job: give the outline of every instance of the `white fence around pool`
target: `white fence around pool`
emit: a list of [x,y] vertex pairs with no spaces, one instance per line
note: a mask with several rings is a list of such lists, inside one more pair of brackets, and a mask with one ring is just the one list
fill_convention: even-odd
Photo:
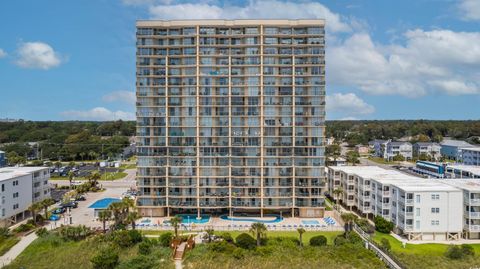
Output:
[[[303,228],[307,231],[344,231],[344,227],[333,225],[266,225],[268,231],[295,231],[299,228]],[[246,224],[242,225],[215,225],[204,224],[200,225],[179,225],[178,228],[179,231],[200,231],[208,229],[213,229],[217,231],[242,231],[249,230],[251,226]],[[136,227],[137,229],[146,230],[174,230],[173,226],[169,225],[161,224],[160,225],[156,224],[144,225],[146,224],[137,224]]]

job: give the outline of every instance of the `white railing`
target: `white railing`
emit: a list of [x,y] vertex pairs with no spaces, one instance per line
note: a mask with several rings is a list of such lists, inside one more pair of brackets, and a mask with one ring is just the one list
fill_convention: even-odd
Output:
[[[340,226],[335,226],[325,225],[318,227],[314,225],[276,225],[270,225],[266,224],[267,230],[270,231],[295,231],[299,228],[303,228],[307,231],[344,231],[344,228]],[[203,224],[201,225],[193,225],[195,226],[187,225],[182,225],[178,227],[179,230],[186,231],[201,231],[212,228],[217,231],[248,231],[252,225],[244,224],[246,225],[233,225],[223,226]],[[143,230],[173,231],[175,229],[171,226],[163,225],[159,225],[141,226],[137,225],[135,228]]]

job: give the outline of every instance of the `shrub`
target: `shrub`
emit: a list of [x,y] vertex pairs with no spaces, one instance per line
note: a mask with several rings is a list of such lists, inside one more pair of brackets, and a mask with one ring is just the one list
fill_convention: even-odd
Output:
[[322,235],[318,235],[311,238],[310,241],[309,240],[311,246],[323,246],[327,245],[327,239],[326,237]]
[[464,256],[474,256],[474,250],[472,246],[467,244],[463,244],[459,247],[461,247],[461,250]]
[[235,259],[239,259],[239,260],[244,258],[245,254],[245,250],[244,250],[241,248],[237,248],[233,251],[232,255]]
[[150,269],[158,267],[156,262],[153,258],[145,256],[140,255],[140,256],[135,257],[128,260],[122,263],[117,267],[115,268],[120,269]]
[[107,248],[102,250],[95,256],[90,259],[94,269],[113,269],[117,266],[119,262],[119,258],[118,254],[115,249],[111,248]]
[[119,246],[124,248],[132,246],[142,241],[142,236],[140,232],[136,230],[119,230],[114,233],[113,238],[113,242]]
[[128,234],[134,244],[138,243],[143,241],[143,237],[140,231],[136,230],[128,230]]
[[158,240],[160,245],[163,247],[169,247],[173,237],[172,233],[169,232],[161,234]]
[[347,239],[343,236],[345,235],[339,235],[335,237],[334,241],[334,245],[337,246],[338,246],[348,243]]
[[66,240],[70,240],[77,241],[82,240],[89,236],[92,232],[91,229],[83,225],[77,226],[64,226],[62,225],[59,230],[60,236],[64,238]]
[[460,259],[464,256],[460,247],[456,245],[450,245],[447,249],[445,255],[447,258],[452,259]]
[[373,234],[375,231],[375,227],[368,222],[368,220],[359,218],[360,219],[355,220],[355,222],[358,226],[360,229],[369,234]]
[[40,228],[35,231],[35,234],[39,237],[44,237],[48,235],[49,234],[48,230],[44,227]]
[[138,246],[138,253],[141,255],[149,255],[152,251],[152,245],[151,243],[147,241],[142,241]]
[[392,250],[391,249],[391,246],[389,240],[385,238],[382,238],[380,242],[380,246],[383,250],[388,251]]
[[256,245],[256,241],[253,237],[246,233],[241,233],[236,239],[236,245],[244,249],[254,249]]
[[234,240],[230,233],[226,232],[224,234],[223,232],[220,236],[220,238],[221,238],[225,241],[229,243],[233,243],[234,241]]
[[10,235],[10,230],[8,228],[4,227],[0,227],[0,237],[6,238],[10,236],[11,234]]
[[376,216],[374,219],[376,230],[382,233],[389,233],[393,230],[394,226],[394,225],[392,222],[388,221],[382,217],[380,216]]
[[25,223],[20,225],[12,231],[16,232],[14,233],[19,233],[26,232],[36,227],[32,224]]
[[216,252],[221,252],[225,253],[229,252],[233,252],[234,248],[235,247],[231,244],[225,241],[222,241],[218,242],[214,242],[209,244],[208,247],[211,251]]

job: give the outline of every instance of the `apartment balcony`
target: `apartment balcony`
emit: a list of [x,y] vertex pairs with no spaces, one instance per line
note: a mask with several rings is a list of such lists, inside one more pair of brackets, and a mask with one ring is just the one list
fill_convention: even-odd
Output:
[[470,199],[470,201],[469,199],[470,205],[474,206],[477,205],[475,206],[480,206],[480,199]]
[[469,224],[465,224],[464,227],[465,230],[476,232],[480,232],[480,225]]
[[471,212],[465,211],[464,214],[466,218],[473,219],[480,219],[480,212]]

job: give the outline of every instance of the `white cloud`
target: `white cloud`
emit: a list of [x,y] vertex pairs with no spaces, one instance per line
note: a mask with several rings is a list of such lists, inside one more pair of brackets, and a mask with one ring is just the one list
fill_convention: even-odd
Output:
[[19,66],[25,68],[42,69],[47,70],[54,67],[59,66],[62,62],[60,55],[49,45],[45,43],[41,42],[24,42],[26,43],[21,43],[17,50],[18,55],[15,63]]
[[351,115],[366,115],[375,112],[375,108],[372,105],[368,104],[362,99],[353,93],[334,93],[336,94],[326,96],[326,107],[328,112],[337,112],[342,114]]
[[460,9],[461,15],[463,20],[480,20],[480,1],[478,0],[462,0],[458,5],[459,11]]
[[[289,19],[312,18],[326,19],[326,29],[333,32],[348,32],[352,28],[342,19],[340,15],[332,12],[325,6],[317,2],[305,1],[257,0],[249,0],[245,6],[210,4],[202,2],[174,4],[160,4],[150,6],[149,11],[153,18],[165,20],[170,19],[256,19],[260,18],[267,19]],[[137,2],[138,0],[126,0]]]
[[80,111],[82,110],[75,110],[65,111],[60,114],[65,118],[71,120],[83,120],[104,121],[109,121],[122,119],[123,120],[135,120],[135,114],[130,112],[120,111],[111,111],[104,107],[97,107],[90,110]]
[[105,95],[104,95],[102,99],[107,102],[121,102],[129,104],[135,104],[136,100],[135,92],[129,91],[115,91]]
[[6,57],[7,55],[7,54],[4,50],[0,48],[0,58]]
[[477,71],[480,67],[480,33],[474,32],[455,32],[448,30],[442,30],[426,31],[419,29],[405,32],[403,37],[405,45],[389,45],[375,44],[367,33],[354,34],[338,44],[332,46],[327,50],[328,74],[329,81],[334,84],[356,87],[370,94],[397,94],[412,97],[422,96],[435,91],[453,95],[462,94],[480,94],[480,85],[477,78]]

